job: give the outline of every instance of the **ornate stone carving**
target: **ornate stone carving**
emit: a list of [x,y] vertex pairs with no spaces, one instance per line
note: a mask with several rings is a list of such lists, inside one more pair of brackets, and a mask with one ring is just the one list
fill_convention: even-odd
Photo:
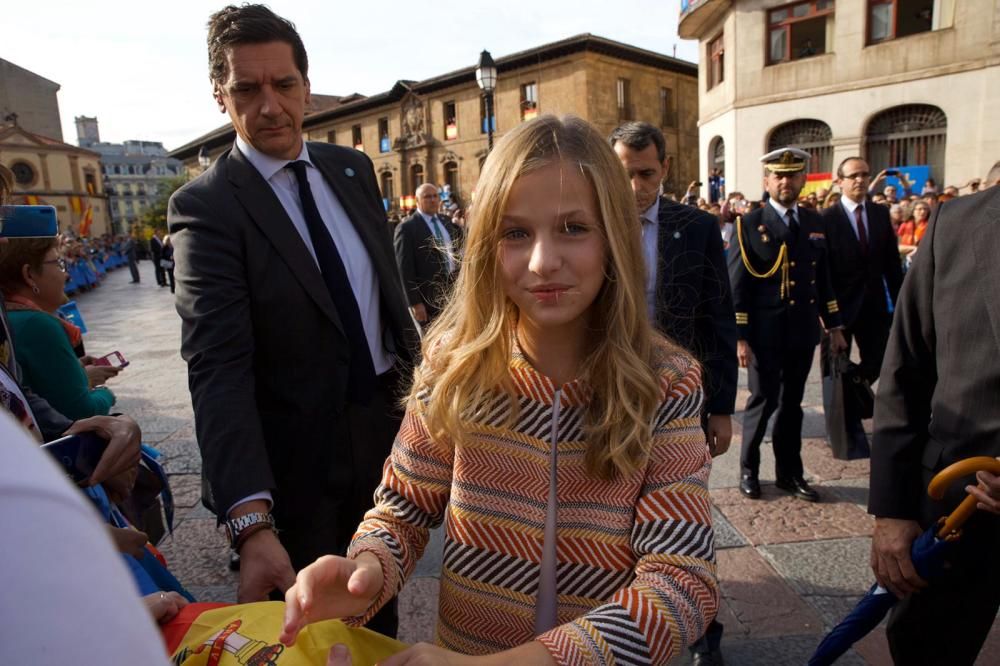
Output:
[[432,141],[427,120],[427,105],[425,101],[412,93],[404,97],[401,108],[401,124],[402,132],[396,143],[396,150],[406,150],[430,144]]

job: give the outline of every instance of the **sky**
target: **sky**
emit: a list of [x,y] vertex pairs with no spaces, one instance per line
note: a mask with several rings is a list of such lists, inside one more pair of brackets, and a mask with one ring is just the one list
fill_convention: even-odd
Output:
[[[0,25],[0,57],[61,85],[58,95],[64,142],[76,144],[75,115],[97,116],[102,141],[119,142],[130,139],[159,141],[172,150],[227,122],[214,103],[207,74],[206,27],[208,16],[226,3],[201,0],[140,0],[122,1],[36,0],[18,3],[15,11],[4,11]],[[312,92],[339,95],[356,92],[367,95],[387,91],[399,79],[421,80],[475,64],[484,48],[495,58],[586,32],[665,54],[692,61],[697,60],[697,42],[677,38],[678,2],[671,0],[502,0],[496,2],[427,0],[423,4],[393,0],[270,0],[268,7],[296,24],[308,52]]]

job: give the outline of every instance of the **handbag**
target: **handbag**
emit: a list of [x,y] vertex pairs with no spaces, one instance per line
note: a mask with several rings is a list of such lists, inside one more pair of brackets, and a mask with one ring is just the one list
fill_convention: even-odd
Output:
[[167,259],[161,259],[159,263],[161,268],[168,270],[174,269],[174,261]]

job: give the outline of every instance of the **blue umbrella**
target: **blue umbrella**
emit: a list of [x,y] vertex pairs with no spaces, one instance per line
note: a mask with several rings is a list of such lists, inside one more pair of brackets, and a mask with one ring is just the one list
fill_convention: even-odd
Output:
[[[857,605],[822,641],[809,661],[807,666],[830,666],[855,643],[874,629],[898,600],[896,596],[876,582]],[[911,560],[919,576],[931,584],[943,570],[947,554],[958,540],[961,526],[976,511],[977,499],[970,495],[938,526],[928,529],[915,540],[911,548]],[[928,494],[934,499],[940,500],[948,486],[955,480],[981,470],[989,471],[994,474],[1000,474],[1000,460],[989,457],[974,457],[953,464],[935,475],[928,487]]]

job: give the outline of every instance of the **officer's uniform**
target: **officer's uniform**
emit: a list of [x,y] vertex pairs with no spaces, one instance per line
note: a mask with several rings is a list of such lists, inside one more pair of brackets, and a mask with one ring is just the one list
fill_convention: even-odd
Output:
[[[779,483],[802,479],[801,438],[803,392],[821,332],[819,318],[828,330],[840,326],[839,310],[833,290],[826,259],[826,242],[822,220],[815,211],[793,207],[794,222],[790,220],[777,202],[770,201],[737,221],[729,264],[739,339],[748,341],[753,357],[748,370],[751,395],[745,408],[741,452],[741,465],[744,478],[750,477],[756,482],[760,460],[759,448],[771,414],[777,411],[772,437],[776,461],[776,476]],[[777,173],[792,173],[804,169],[809,156],[803,150],[785,148],[765,155],[762,160],[767,168]]]

